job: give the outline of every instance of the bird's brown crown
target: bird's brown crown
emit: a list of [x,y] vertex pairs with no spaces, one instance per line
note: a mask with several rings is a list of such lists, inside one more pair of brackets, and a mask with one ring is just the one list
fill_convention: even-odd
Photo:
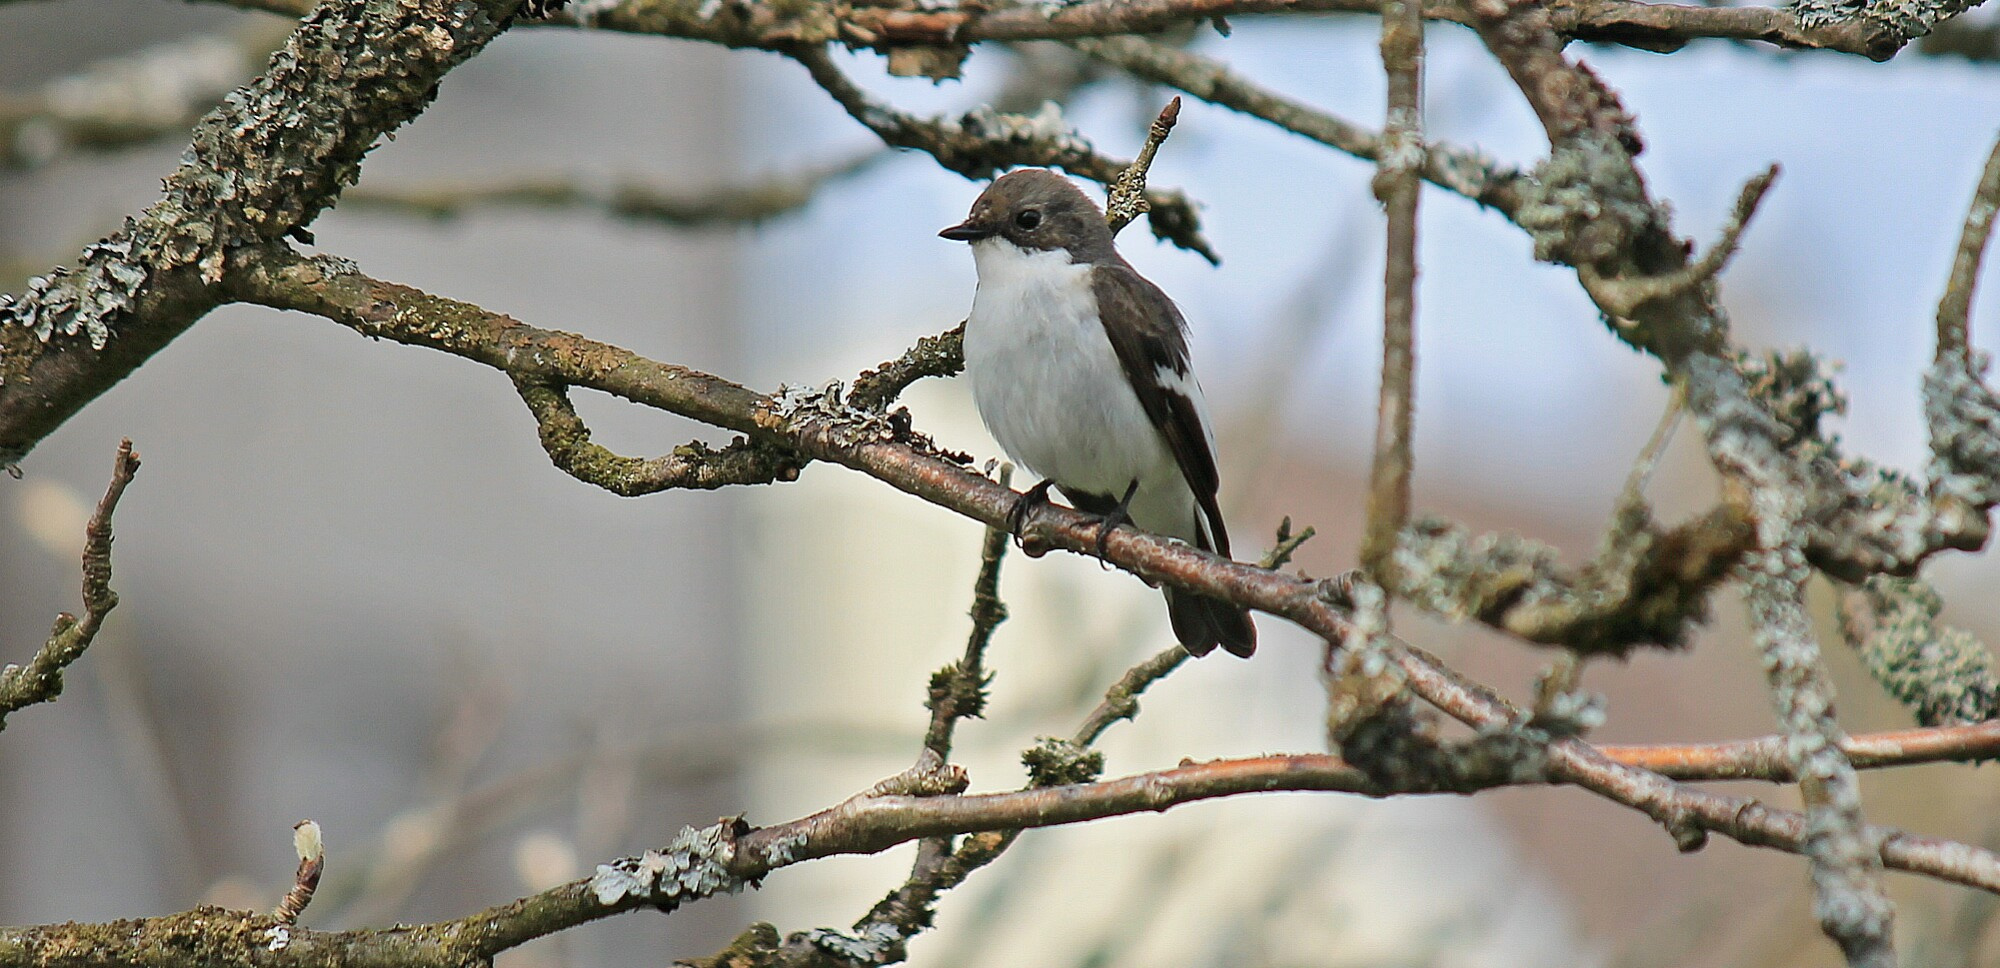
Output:
[[1068,179],[1048,169],[1021,169],[999,177],[981,193],[964,222],[939,232],[945,238],[969,242],[994,237],[1004,238],[1020,248],[1034,250],[1067,249],[1078,263],[1116,259],[1112,235],[1103,214],[1094,201]]

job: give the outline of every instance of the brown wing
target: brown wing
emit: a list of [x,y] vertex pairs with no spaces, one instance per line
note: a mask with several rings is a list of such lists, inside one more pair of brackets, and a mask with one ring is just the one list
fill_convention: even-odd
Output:
[[1210,549],[1226,557],[1231,553],[1217,501],[1219,477],[1202,415],[1194,400],[1157,377],[1162,370],[1192,383],[1184,319],[1169,297],[1130,267],[1122,264],[1100,264],[1093,269],[1093,286],[1102,323],[1124,371],[1144,409],[1162,433],[1200,507],[1215,547]]

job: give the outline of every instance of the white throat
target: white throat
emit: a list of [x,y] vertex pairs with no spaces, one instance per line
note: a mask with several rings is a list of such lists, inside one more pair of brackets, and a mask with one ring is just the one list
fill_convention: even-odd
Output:
[[996,236],[975,241],[971,246],[981,287],[995,286],[1004,288],[1022,284],[1051,283],[1089,268],[1073,262],[1067,249],[1034,250],[1021,248],[1003,237]]

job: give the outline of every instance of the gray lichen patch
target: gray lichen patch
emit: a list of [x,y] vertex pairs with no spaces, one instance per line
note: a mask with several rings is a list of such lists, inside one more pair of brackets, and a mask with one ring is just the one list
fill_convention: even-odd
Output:
[[700,829],[685,826],[667,847],[599,866],[589,881],[589,889],[601,905],[616,906],[630,900],[639,900],[664,910],[719,893],[736,893],[747,883],[728,870],[735,857],[738,826],[735,822],[724,822]]
[[1725,508],[1668,532],[1655,527],[1641,504],[1622,507],[1597,556],[1578,570],[1564,569],[1554,548],[1511,533],[1477,533],[1442,518],[1420,517],[1403,531],[1393,558],[1401,597],[1427,612],[1457,621],[1476,620],[1536,642],[1566,647],[1581,653],[1623,653],[1638,645],[1681,646],[1706,615],[1707,596],[1751,543],[1750,525]]
[[[1646,189],[1625,149],[1608,136],[1586,133],[1559,143],[1548,157],[1523,181],[1514,220],[1531,235],[1536,259],[1572,266],[1596,266],[1625,258],[1634,239],[1668,234],[1664,214],[1646,195]],[[1644,271],[1659,271],[1660,267],[1647,266]]]
[[1847,400],[1835,383],[1836,366],[1803,349],[1790,352],[1773,352],[1760,356],[1741,354],[1735,357],[1738,370],[1743,375],[1748,393],[1762,402],[1787,432],[1775,442],[1783,449],[1790,450],[1802,444],[1811,445],[1834,439],[1822,430],[1822,418],[1846,413]]
[[1924,580],[1874,576],[1839,601],[1844,632],[1872,677],[1899,701],[1912,709],[1919,723],[1925,726],[1980,722],[2000,716],[2000,683],[1993,654],[1970,634],[1937,621],[1944,605],[1936,589]]
[[1909,40],[1928,34],[1935,25],[1975,6],[1980,0],[1794,0],[1789,6],[1803,25],[1814,28],[1846,23],[1876,25],[1894,34],[1893,45],[1887,48],[1889,54]]
[[1931,437],[1932,456],[1929,471],[1935,493],[1956,498],[1984,511],[2000,501],[2000,399],[1979,379],[1991,362],[1982,352],[1963,366],[1945,361],[1926,372],[1923,388],[1924,411]]
[[1029,773],[1031,785],[1038,787],[1057,786],[1092,782],[1100,776],[1104,767],[1104,756],[1102,752],[1086,748],[1068,740],[1052,737],[1039,737],[1035,745],[1023,751],[1022,760]]
[[907,941],[902,930],[894,924],[869,922],[860,926],[857,934],[848,934],[827,928],[813,929],[794,937],[798,940],[851,965],[886,965],[901,961]]

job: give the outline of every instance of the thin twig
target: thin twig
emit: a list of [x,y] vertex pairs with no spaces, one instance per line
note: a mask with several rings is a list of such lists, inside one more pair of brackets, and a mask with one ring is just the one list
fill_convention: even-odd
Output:
[[[961,718],[982,716],[986,700],[987,675],[983,660],[995,629],[1007,619],[1007,608],[998,595],[1000,570],[1010,536],[1004,528],[987,527],[983,535],[979,570],[975,579],[970,614],[972,626],[961,660],[937,671],[932,678],[926,703],[932,714],[923,745],[941,761],[950,759],[954,727]],[[996,478],[1003,487],[1010,486],[1013,467],[1003,463]]]
[[1149,127],[1147,136],[1136,158],[1107,185],[1108,195],[1105,214],[1114,236],[1139,216],[1151,210],[1151,204],[1146,189],[1147,176],[1159,148],[1171,133],[1179,115],[1182,100],[1176,95],[1161,110]]
[[[843,73],[823,45],[788,45],[783,51],[803,65],[814,81],[852,117],[891,146],[925,151],[944,167],[972,179],[985,179],[1018,164],[1055,167],[1108,186],[1131,164],[1106,157],[1070,128],[1052,102],[1034,116],[1010,115],[979,109],[958,118],[919,118],[877,100]],[[1147,190],[1149,223],[1155,236],[1219,263],[1219,258],[1202,234],[1194,204],[1180,191]]]
[[[998,41],[1057,40],[1160,32],[1182,25],[1223,18],[1327,12],[1377,13],[1380,6],[1372,0],[1084,0],[1053,8],[1024,3],[931,10],[881,6],[753,5],[737,16],[713,17],[699,0],[626,0],[613,6],[557,15],[554,23],[691,38],[738,47],[771,47],[804,41],[886,49]],[[1832,7],[1824,3],[1789,6],[1720,7],[1627,0],[1565,0],[1550,5],[1553,24],[1568,39],[1623,44],[1655,52],[1672,52],[1701,37],[1759,41],[1790,48],[1832,50],[1885,61],[1912,40],[1973,6],[1963,1],[1904,4],[1894,19],[1876,14],[1874,5]],[[1467,22],[1463,4],[1433,0],[1422,9],[1426,19]],[[249,8],[305,12],[308,0],[210,0]]]
[[1992,232],[1996,211],[2000,209],[2000,141],[1996,141],[1986,163],[1967,215],[1962,235],[1954,257],[1951,273],[1937,312],[1936,359],[1941,365],[1949,361],[1961,367],[1970,366],[1969,330],[1971,306],[1981,264]]
[[962,321],[958,326],[937,335],[923,337],[901,356],[862,373],[853,380],[847,396],[849,405],[865,411],[880,411],[887,408],[910,385],[923,378],[955,376],[964,369],[963,342],[964,325]]
[[1579,278],[1598,306],[1611,318],[1624,319],[1646,304],[1671,298],[1716,278],[1739,248],[1742,234],[1781,169],[1774,164],[1744,184],[1717,241],[1696,261],[1665,275],[1611,278],[1602,277],[1590,264],[1578,265]]
[[319,824],[309,819],[301,821],[294,826],[294,846],[299,858],[294,885],[273,912],[273,917],[286,924],[295,923],[313,898],[324,870],[324,845]]
[[1415,357],[1415,289],[1417,273],[1417,210],[1424,155],[1422,118],[1423,26],[1418,0],[1382,0],[1381,58],[1389,81],[1383,149],[1373,187],[1387,214],[1383,344],[1378,411],[1361,560],[1376,582],[1393,593],[1401,584],[1393,564],[1399,536],[1410,515],[1413,465],[1412,440]]
[[[1383,136],[1322,110],[1268,90],[1234,72],[1222,61],[1142,37],[1127,36],[1075,41],[1073,46],[1097,59],[1116,66],[1144,80],[1166,85],[1208,102],[1237,111],[1367,161],[1380,162],[1385,146]],[[1428,144],[1421,172],[1427,181],[1512,217],[1520,202],[1520,187],[1524,177],[1519,172],[1499,166],[1475,150]]]
[[1677,384],[1669,390],[1669,398],[1660,418],[1628,474],[1626,482],[1621,492],[1620,503],[1627,506],[1643,505],[1645,492],[1660,461],[1671,443],[1684,411],[1683,392]]
[[81,621],[68,612],[59,614],[48,639],[25,667],[10,664],[0,669],[0,729],[4,729],[7,715],[28,705],[53,701],[63,692],[63,671],[80,657],[94,640],[106,616],[120,601],[109,585],[111,577],[112,516],[123,493],[140,466],[139,456],[127,438],[117,448],[110,483],[86,526],[82,565],[82,602],[86,613]]

